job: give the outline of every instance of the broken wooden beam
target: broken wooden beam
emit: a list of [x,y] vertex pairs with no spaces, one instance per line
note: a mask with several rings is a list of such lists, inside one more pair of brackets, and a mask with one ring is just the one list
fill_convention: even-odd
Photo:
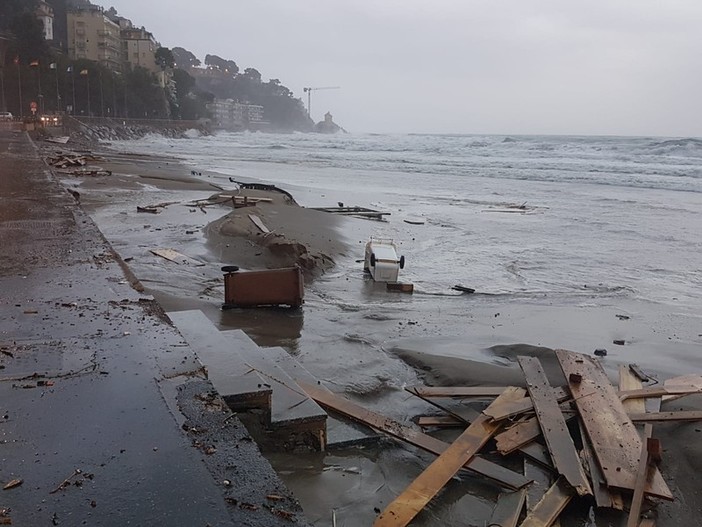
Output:
[[519,356],[518,361],[525,377],[529,394],[533,402],[534,409],[556,470],[561,474],[580,496],[591,495],[592,491],[584,471],[578,454],[557,401],[553,394],[553,389],[549,383],[540,361],[534,357]]
[[[563,350],[556,350],[556,356],[566,377],[573,373],[582,374],[583,380],[580,384],[570,383],[570,388],[596,457],[601,467],[608,486],[624,489],[633,490],[641,448],[641,440],[634,425],[626,413],[615,391],[602,367],[588,356]],[[665,499],[672,500],[673,496],[657,468],[645,490],[647,494]]]
[[490,519],[488,523],[489,526],[510,527],[516,527],[525,502],[526,493],[526,489],[521,489],[516,491],[501,493],[494,508]]
[[[333,394],[322,388],[308,383],[298,382],[299,386],[312,398],[321,405],[336,412],[386,434],[409,443],[429,452],[440,455],[449,445],[412,427],[406,426],[385,416],[364,408],[343,397]],[[475,457],[464,467],[486,477],[510,489],[518,489],[529,483],[529,480],[520,474],[479,457]]]
[[[620,393],[628,391],[632,391],[639,390],[643,388],[642,380],[632,371],[630,367],[620,363],[618,372],[619,376],[619,387]],[[645,399],[641,398],[633,398],[622,401],[623,407],[629,414],[636,413],[645,413]]]
[[[527,397],[520,401],[492,410],[488,408],[482,412],[496,420],[499,420],[515,416],[521,413],[532,412],[534,411],[534,407],[532,399]],[[567,400],[570,396],[570,392],[562,387],[552,388],[554,397],[559,403]]]
[[551,526],[572,498],[575,493],[573,489],[569,486],[562,476],[549,489],[541,500],[527,516],[521,524],[521,527],[547,527]]
[[[487,415],[481,415],[450,445],[396,498],[385,509],[378,517],[374,523],[374,527],[406,527],[412,520],[465,464],[469,462],[502,425],[498,422],[493,421]],[[496,398],[491,405],[496,407],[523,398],[525,393],[524,389],[512,387]]]

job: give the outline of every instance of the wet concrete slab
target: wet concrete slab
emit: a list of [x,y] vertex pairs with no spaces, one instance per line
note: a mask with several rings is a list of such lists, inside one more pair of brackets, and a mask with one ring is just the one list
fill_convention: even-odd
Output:
[[[0,494],[0,508],[9,508],[14,525],[289,525],[291,515],[305,525],[295,502],[248,436],[244,427],[202,377],[200,364],[153,299],[134,290],[115,253],[73,197],[54,180],[26,135],[0,130],[0,336],[0,484],[19,478],[24,483]],[[198,430],[215,451],[202,449],[203,441],[193,429]],[[270,494],[282,496],[281,505],[271,505]]]

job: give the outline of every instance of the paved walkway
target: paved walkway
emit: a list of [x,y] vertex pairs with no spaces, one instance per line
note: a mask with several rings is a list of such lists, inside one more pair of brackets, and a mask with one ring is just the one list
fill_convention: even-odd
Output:
[[[306,524],[298,506],[245,431],[199,374],[199,363],[176,330],[166,322],[158,304],[131,288],[124,266],[76,200],[52,177],[26,134],[5,127],[0,130],[0,487],[19,479],[22,484],[0,492],[0,516],[11,517],[13,525],[140,525],[199,526],[214,525],[290,525],[290,514],[297,514],[297,525]],[[272,502],[270,495],[283,497]]]

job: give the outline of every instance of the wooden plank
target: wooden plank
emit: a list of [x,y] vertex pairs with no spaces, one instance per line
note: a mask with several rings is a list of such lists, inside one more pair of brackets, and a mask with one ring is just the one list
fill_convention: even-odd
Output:
[[607,488],[602,472],[596,460],[590,444],[587,437],[582,420],[578,422],[583,448],[580,456],[584,458],[585,463],[589,470],[592,489],[597,507],[606,508],[613,508],[619,510],[623,510],[624,504],[620,493],[614,489]]
[[548,470],[553,471],[554,469],[552,461],[546,447],[535,441],[520,448],[519,451],[532,461],[538,464]]
[[[495,436],[498,450],[501,454],[506,455],[520,449],[538,438],[541,434],[541,429],[536,417],[531,417],[518,422]],[[565,418],[569,420],[575,416],[575,412],[569,410],[565,410],[566,404],[561,404],[561,410]]]
[[[579,384],[569,380],[570,388],[605,479],[609,486],[633,490],[641,448],[641,440],[634,425],[627,415],[614,389],[601,366],[588,356],[557,349],[556,356],[567,379],[573,374],[582,376],[582,380]],[[652,480],[645,493],[672,501],[673,497],[657,468]]]
[[620,392],[618,394],[621,401],[634,398],[650,398],[659,396],[674,395],[676,399],[686,395],[702,393],[702,387],[692,384],[683,384],[681,385],[667,385]]
[[198,261],[181,253],[172,249],[166,248],[158,248],[156,249],[152,249],[149,251],[153,254],[178,264],[186,264],[190,263],[197,266],[203,266],[207,264]]
[[639,463],[637,471],[633,496],[626,527],[637,527],[639,523],[639,518],[644,497],[644,491],[646,482],[650,475],[650,455],[647,448],[647,440],[652,436],[652,425],[647,423],[644,427],[643,438]]
[[[663,385],[666,387],[678,385],[688,385],[695,386],[702,390],[702,375],[696,374],[689,374],[665,380]],[[675,400],[680,398],[685,395],[669,395],[663,397],[663,402]]]
[[470,387],[440,387],[418,386],[406,387],[406,390],[413,394],[423,398],[436,398],[453,397],[458,398],[481,397],[498,397],[507,387],[474,386]]
[[535,413],[540,425],[555,468],[562,475],[580,496],[591,495],[592,491],[584,471],[564,417],[553,394],[553,389],[549,383],[540,361],[534,357],[519,356],[518,361],[527,382],[527,388],[534,405]]
[[494,508],[490,519],[488,523],[489,526],[510,527],[516,527],[524,504],[527,491],[526,489],[521,489],[516,491],[501,493]]
[[447,413],[465,424],[469,424],[477,418],[481,413],[469,406],[461,404],[455,404],[451,406],[437,402],[434,398],[425,397],[416,392],[411,388],[405,388],[408,392],[419,397],[428,403]]
[[[377,518],[373,527],[405,527],[436,495],[446,484],[465,464],[469,462],[502,425],[498,422],[493,421],[487,415],[481,415],[449,446],[396,498],[385,509]],[[511,387],[495,399],[492,405],[499,406],[509,401],[517,400],[523,397],[526,392],[521,388]]]
[[[629,366],[623,364],[619,364],[619,388],[620,392],[638,390],[643,388],[643,384],[640,378],[633,373]],[[645,413],[645,399],[635,398],[623,401],[623,406],[627,413]]]
[[466,425],[462,420],[458,419],[452,415],[448,415],[444,416],[419,416],[416,423],[421,427],[437,427],[446,428],[463,427]]
[[528,514],[524,521],[521,523],[521,527],[549,527],[555,522],[559,515],[570,501],[575,493],[573,489],[569,486],[563,477],[560,477],[546,493],[540,502],[537,504],[532,512]]
[[250,219],[259,230],[265,234],[271,233],[270,232],[270,230],[264,225],[262,221],[258,216],[253,214],[248,215]]
[[509,454],[537,439],[541,434],[541,429],[537,419],[533,417],[517,423],[506,430],[496,435],[495,438],[498,451],[504,455]]
[[[322,388],[308,383],[298,382],[299,386],[316,401],[321,405],[377,430],[430,452],[439,455],[450,445],[424,433],[415,428],[407,426],[375,412],[366,409],[345,398],[341,397]],[[479,457],[475,457],[464,467],[486,477],[510,489],[518,489],[529,483],[528,479],[513,471]]]
[[[520,401],[505,405],[500,408],[492,409],[488,408],[482,412],[496,420],[499,420],[515,416],[521,413],[531,412],[535,411],[531,397],[527,397]],[[570,396],[570,392],[562,387],[553,388],[553,396],[557,399],[559,403],[567,400]]]
[[552,484],[552,472],[526,458],[523,460],[524,468],[524,475],[533,482],[526,488],[527,492],[526,501],[527,514],[531,513],[539,502],[541,501]]
[[629,416],[633,422],[654,422],[677,421],[698,421],[702,420],[702,411],[671,411],[669,412],[656,412],[636,414],[630,414]]

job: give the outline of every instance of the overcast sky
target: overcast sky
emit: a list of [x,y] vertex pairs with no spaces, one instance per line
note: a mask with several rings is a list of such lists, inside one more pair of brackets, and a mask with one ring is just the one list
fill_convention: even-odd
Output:
[[302,87],[341,86],[339,90],[322,90],[312,93],[312,114],[316,121],[329,109],[337,122],[352,132],[403,132],[529,134],[585,134],[702,136],[702,0],[593,0],[583,1],[545,0],[363,0],[345,1],[323,0],[111,0],[116,10],[139,26],[144,25],[164,47],[186,47],[201,59],[208,53],[235,60],[241,69],[255,66],[265,79],[277,78],[306,101]]

